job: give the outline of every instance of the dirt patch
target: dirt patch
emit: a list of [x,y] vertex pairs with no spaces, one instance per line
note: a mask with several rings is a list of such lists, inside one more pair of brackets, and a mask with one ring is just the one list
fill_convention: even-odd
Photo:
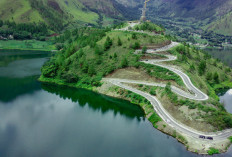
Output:
[[167,58],[167,57],[160,55],[150,54],[146,54],[142,56],[141,59],[141,60],[152,59],[162,59]]
[[[137,80],[147,82],[161,83],[166,84],[169,82],[171,82],[171,84],[177,87],[179,87],[175,81],[166,81],[158,79],[157,79],[154,77],[152,77],[149,75],[143,70],[132,67],[127,67],[129,68],[119,69],[115,71],[111,74],[110,74],[105,78],[118,78],[122,79]],[[182,88],[181,86],[180,88]]]
[[160,44],[155,44],[143,45],[141,46],[145,46],[149,49],[159,49],[160,48],[171,44],[171,41],[166,41]]

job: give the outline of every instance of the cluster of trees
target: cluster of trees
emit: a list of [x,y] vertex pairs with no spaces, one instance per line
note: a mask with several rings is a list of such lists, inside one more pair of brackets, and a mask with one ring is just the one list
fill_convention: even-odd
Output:
[[[101,55],[110,48],[112,44],[112,39],[106,36],[106,42],[102,45],[98,45],[97,42],[105,36],[108,29],[103,29],[89,28],[78,28],[71,32],[67,31],[62,35],[55,39],[58,45],[62,45],[60,50],[49,62],[44,65],[42,69],[42,73],[45,77],[52,78],[55,76],[63,80],[68,83],[74,83],[79,82],[83,84],[98,86],[103,75],[111,71],[115,67],[110,67],[106,69],[101,69],[97,74],[97,67],[101,64],[103,60]],[[88,46],[94,51],[95,59],[86,59],[86,53],[83,49]],[[115,58],[118,56],[114,56]]]
[[6,21],[4,21],[0,20],[0,36],[7,38],[10,36],[8,35],[13,35],[14,39],[22,40],[25,39],[30,39],[45,40],[45,38],[48,34],[49,33],[48,29],[49,29],[47,25],[44,23],[37,23],[39,24],[33,23],[22,23],[18,24],[14,22]]

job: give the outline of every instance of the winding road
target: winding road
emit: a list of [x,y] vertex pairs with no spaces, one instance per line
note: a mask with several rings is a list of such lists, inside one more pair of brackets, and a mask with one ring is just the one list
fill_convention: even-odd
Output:
[[[216,140],[221,141],[219,140],[224,140],[231,136],[232,136],[232,129],[228,129],[223,131],[217,132],[201,132],[187,126],[179,122],[175,119],[166,111],[161,103],[156,97],[144,92],[132,87],[125,85],[125,83],[138,84],[153,86],[165,87],[166,85],[167,84],[155,83],[140,81],[123,79],[109,78],[104,78],[103,80],[111,83],[117,86],[127,90],[131,91],[144,97],[151,103],[154,109],[159,116],[174,129],[185,135],[199,139],[199,136],[202,135],[208,137],[213,137],[214,141]],[[177,58],[176,56],[168,55],[164,55],[168,58],[164,59],[160,59],[144,60],[142,62],[165,68],[175,73],[181,77],[185,85],[190,92],[190,93],[187,92],[174,86],[171,86],[171,90],[175,93],[183,97],[190,99],[199,101],[203,101],[208,100],[208,96],[196,87],[193,84],[188,76],[180,70],[173,67],[169,65],[162,64],[160,64],[164,62],[176,60]],[[152,54],[159,52],[166,51],[178,45],[180,43],[172,42],[171,43],[171,44],[163,47],[159,49],[153,50],[151,49],[147,50],[147,53],[154,53]],[[135,27],[135,24],[131,25]],[[138,51],[136,52],[140,51],[142,50],[136,50]]]

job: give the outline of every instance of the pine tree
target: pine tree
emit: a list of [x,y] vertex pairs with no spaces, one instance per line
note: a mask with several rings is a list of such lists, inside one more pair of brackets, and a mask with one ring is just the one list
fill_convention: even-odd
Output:
[[122,42],[120,38],[118,36],[118,46],[122,46]]

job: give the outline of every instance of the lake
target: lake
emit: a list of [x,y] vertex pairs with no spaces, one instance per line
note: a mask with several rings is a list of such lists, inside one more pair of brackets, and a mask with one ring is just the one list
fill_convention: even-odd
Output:
[[[28,52],[18,51],[6,52],[2,51],[0,54],[0,153],[1,157],[191,157],[200,156],[187,151],[183,145],[177,142],[177,140],[153,128],[150,122],[144,117],[144,113],[140,107],[125,101],[98,94],[87,90],[45,84],[37,81],[40,74],[40,66],[49,59],[50,54],[45,52]],[[231,157],[231,149],[229,152],[219,156],[224,156]]]
[[[227,64],[232,68],[232,49],[205,49],[206,53],[207,52],[216,58],[217,58],[223,62]],[[224,104],[226,110],[230,113],[232,113],[232,89],[230,90],[222,96],[220,96],[220,102]]]

